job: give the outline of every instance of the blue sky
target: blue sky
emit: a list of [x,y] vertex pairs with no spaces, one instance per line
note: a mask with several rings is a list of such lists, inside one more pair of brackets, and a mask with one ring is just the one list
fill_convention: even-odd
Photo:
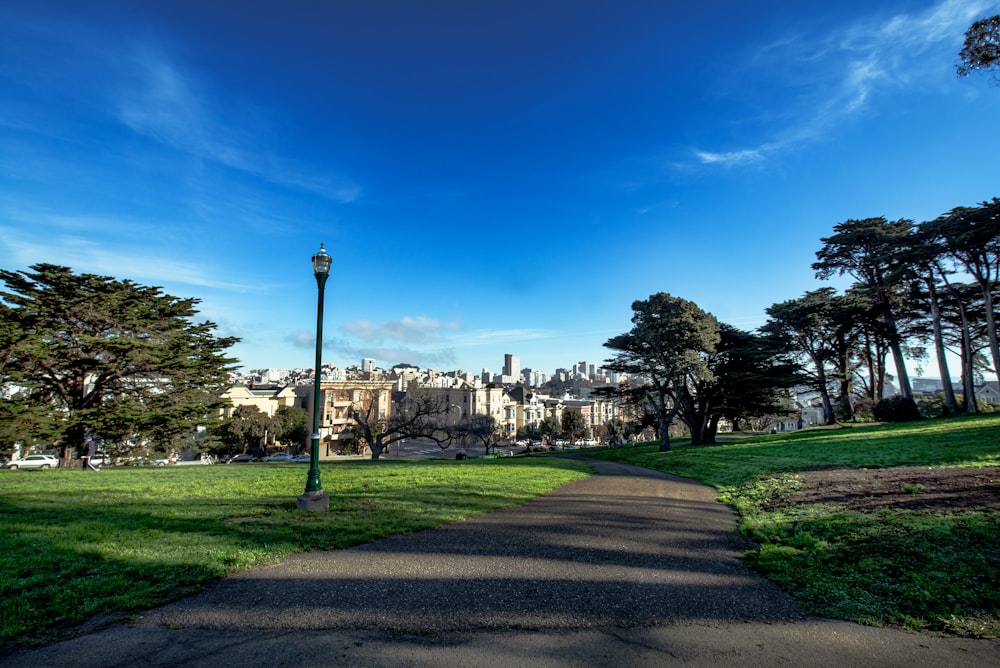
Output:
[[1000,11],[998,1],[676,2],[665,0],[274,2],[75,2],[6,0],[0,7],[0,267],[19,270],[41,261],[160,286],[171,295],[201,298],[201,315],[243,340],[233,351],[246,368],[313,366],[316,290],[309,259],[323,241],[334,260],[326,301],[324,361],[345,366],[373,356],[384,368],[400,362],[451,369],[500,371],[504,353],[519,355],[522,366],[545,370],[607,359],[606,339],[630,329],[631,302],[662,290],[691,300],[723,321],[749,330],[763,323],[767,306],[820,286],[810,269],[821,239],[845,219],[878,216],[924,220],[998,195],[1000,89],[986,76],[957,79],[954,65],[968,24]]

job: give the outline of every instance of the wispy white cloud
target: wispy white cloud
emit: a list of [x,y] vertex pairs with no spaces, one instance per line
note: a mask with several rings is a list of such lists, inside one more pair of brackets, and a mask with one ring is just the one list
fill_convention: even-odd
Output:
[[[287,157],[278,140],[268,142],[278,124],[271,122],[265,101],[256,100],[238,90],[222,92],[228,82],[211,80],[173,55],[182,51],[161,34],[148,31],[135,37],[133,45],[123,47],[117,35],[110,36],[96,26],[54,17],[41,22],[0,8],[1,35],[11,43],[4,55],[17,65],[0,69],[0,81],[35,90],[46,98],[58,92],[59,104],[82,110],[94,123],[108,119],[122,123],[132,131],[199,160],[215,163],[290,189],[314,193],[339,203],[352,203],[360,198],[363,188],[351,178],[315,164]],[[75,128],[61,125],[60,118],[43,107],[18,109],[13,100],[0,116],[0,126],[76,142]],[[66,54],[57,60],[37,56],[37,50]]]
[[704,164],[720,164],[724,166],[739,166],[754,163],[762,162],[765,158],[760,149],[745,149],[736,151],[724,152],[719,153],[706,151],[696,151],[695,153],[699,160]]
[[769,92],[775,89],[785,94],[769,94],[770,99],[782,102],[782,108],[766,106],[759,120],[766,135],[768,126],[777,127],[767,139],[754,146],[725,150],[694,149],[694,156],[701,164],[733,167],[759,164],[784,151],[808,142],[825,139],[840,125],[859,113],[870,113],[882,94],[916,85],[933,85],[945,76],[953,78],[953,62],[966,28],[977,18],[998,8],[996,0],[942,0],[924,10],[890,16],[877,15],[825,34],[790,34],[763,45],[745,59],[748,64],[741,74],[741,81],[764,82]]
[[[221,102],[196,75],[181,68],[162,52],[147,47],[137,51],[135,57],[122,60],[135,68],[120,81],[115,100],[119,119],[133,131],[202,160],[208,160],[289,188],[312,192],[342,203],[349,203],[358,199],[362,190],[357,184],[308,165],[301,164],[259,148],[267,121],[260,112],[256,118],[233,123],[232,117],[249,115],[253,105]],[[253,138],[237,131],[236,127],[250,127],[256,129]]]
[[408,363],[423,367],[447,366],[454,364],[456,357],[454,349],[450,348],[431,350],[416,349],[409,347],[359,347],[338,351],[345,354],[348,359],[360,360],[364,358],[374,358],[380,366],[393,365],[401,363]]
[[559,333],[553,330],[523,328],[519,329],[482,329],[471,332],[462,336],[461,346],[487,345],[501,343],[509,343],[551,338],[557,337]]
[[[457,350],[485,346],[507,345],[514,346],[547,339],[582,336],[581,332],[562,332],[554,330],[523,328],[462,331],[459,322],[443,322],[422,316],[378,323],[363,321],[345,324],[340,327],[350,338],[324,340],[324,348],[335,352],[348,359],[374,358],[379,361],[392,360],[427,366],[454,364]],[[307,349],[315,345],[315,337],[302,331],[286,339],[298,348]],[[397,341],[404,345],[381,345],[390,341]],[[351,342],[352,338],[359,339],[360,343]]]
[[459,325],[454,322],[448,323],[422,316],[413,317],[405,316],[398,320],[392,320],[379,323],[372,323],[366,320],[342,324],[341,329],[355,337],[367,342],[381,342],[387,339],[418,344],[425,344],[440,341],[444,331],[457,329]]
[[[37,263],[47,263],[70,267],[79,272],[126,278],[157,285],[174,284],[243,291],[253,287],[221,279],[208,272],[205,264],[162,256],[159,245],[149,240],[156,238],[154,234],[134,241],[123,239],[113,243],[102,234],[98,242],[93,232],[103,229],[121,230],[129,226],[120,222],[113,224],[106,220],[87,217],[57,216],[46,218],[46,224],[42,225],[38,216],[30,216],[33,224],[23,225],[24,217],[16,221],[23,223],[17,227],[0,227],[0,248],[8,260],[10,268],[30,266]],[[43,235],[30,230],[44,229]]]
[[863,52],[879,51],[894,56],[925,50],[935,43],[945,41],[961,43],[964,32],[974,20],[989,12],[997,9],[997,2],[985,0],[942,0],[925,11],[907,14],[898,14],[886,20],[876,20],[854,24],[841,35],[840,43],[843,48]]
[[316,344],[316,335],[302,331],[298,331],[287,336],[285,340],[295,348],[306,349],[314,349]]
[[[359,361],[365,358],[373,358],[381,366],[390,364],[407,363],[426,366],[453,365],[456,358],[455,348],[450,346],[441,346],[426,348],[407,346],[358,345],[346,339],[334,337],[329,339],[324,339],[323,346],[324,350],[336,354],[338,358]],[[300,330],[284,339],[295,348],[312,351],[315,347],[315,335]]]

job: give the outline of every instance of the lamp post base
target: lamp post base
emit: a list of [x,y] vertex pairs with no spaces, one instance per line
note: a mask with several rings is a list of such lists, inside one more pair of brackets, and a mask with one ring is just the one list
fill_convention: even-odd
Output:
[[319,492],[306,492],[299,496],[297,500],[297,509],[313,512],[328,512],[329,508],[329,494],[320,490]]

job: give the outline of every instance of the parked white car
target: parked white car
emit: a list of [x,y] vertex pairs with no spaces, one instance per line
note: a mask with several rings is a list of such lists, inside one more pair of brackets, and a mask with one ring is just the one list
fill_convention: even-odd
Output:
[[295,456],[290,460],[293,462],[303,462],[307,463],[311,462],[311,456],[308,454],[300,454]]
[[263,458],[262,461],[265,462],[289,462],[293,459],[292,455],[285,453],[276,453]]
[[42,469],[55,468],[59,466],[59,459],[50,455],[29,455],[21,459],[9,462],[4,466],[9,469]]

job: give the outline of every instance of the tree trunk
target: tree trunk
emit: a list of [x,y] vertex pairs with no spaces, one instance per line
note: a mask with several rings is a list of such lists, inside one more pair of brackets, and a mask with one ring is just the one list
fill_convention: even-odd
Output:
[[697,422],[699,434],[699,444],[709,444],[714,443],[714,434],[710,427],[711,418],[709,405],[705,405],[700,408],[697,413]]
[[949,416],[957,413],[957,403],[951,381],[944,345],[941,327],[941,315],[932,272],[928,272],[925,278],[927,284],[929,296],[933,336],[939,370],[942,381],[944,404],[944,415]]
[[817,389],[820,394],[824,415],[824,423],[827,425],[832,425],[836,423],[836,419],[827,384],[827,378],[823,361],[815,359],[813,360],[817,370]]
[[974,365],[970,330],[964,305],[960,304],[959,309],[962,322],[962,341],[961,345],[962,369],[962,377],[965,413],[971,415],[979,413],[975,395],[974,382]]
[[718,431],[718,425],[720,417],[717,415],[713,415],[709,420],[706,427],[705,440],[705,444],[714,444],[718,442],[716,438]]
[[992,292],[992,285],[988,281],[984,286],[982,284],[986,319],[987,333],[989,346],[991,353],[995,373],[1000,380],[1000,344],[998,344],[998,336],[995,316],[994,311],[994,302]]
[[673,415],[674,411],[668,411],[660,408],[659,415],[659,421],[660,443],[659,451],[662,452],[670,451],[671,449],[670,443],[669,428]]
[[897,324],[883,286],[879,286],[879,290],[883,321],[886,327],[886,333],[896,372],[900,394],[907,399],[913,399],[912,389],[902,350],[902,343]]
[[836,373],[837,393],[836,406],[841,408],[846,420],[854,420],[854,404],[852,395],[853,385],[853,370],[851,365],[850,352],[844,331],[841,329],[836,332],[836,339],[834,359],[834,369]]
[[854,404],[851,391],[852,385],[847,375],[849,372],[846,368],[842,367],[839,373],[837,405],[841,407],[844,415],[847,420],[854,421]]
[[905,359],[902,352],[901,344],[897,341],[893,341],[890,345],[891,352],[896,370],[900,393],[904,398],[911,399],[913,398],[911,386],[905,364]]
[[947,276],[938,265],[938,272],[942,277],[949,293],[953,298],[960,317],[961,325],[961,358],[964,410],[966,414],[976,414],[978,409],[975,397],[973,356],[971,340],[971,331],[966,306],[959,291],[948,281]]
[[877,340],[876,344],[875,367],[876,378],[875,389],[875,401],[881,400],[885,394],[885,384],[887,373],[885,359],[885,350]]
[[870,333],[864,332],[864,347],[863,351],[864,361],[868,371],[868,396],[872,402],[876,402],[881,398],[882,390],[882,377],[881,370],[876,367],[876,359],[878,354],[874,347]]

